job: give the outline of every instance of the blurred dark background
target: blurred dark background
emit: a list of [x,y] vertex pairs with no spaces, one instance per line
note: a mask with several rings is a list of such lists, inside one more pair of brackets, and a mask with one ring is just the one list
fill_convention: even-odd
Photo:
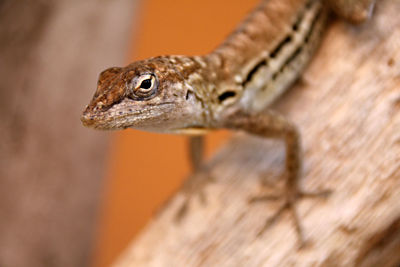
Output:
[[[186,138],[127,130],[112,134],[84,128],[79,121],[80,114],[94,92],[98,74],[105,68],[124,65],[136,59],[165,54],[205,54],[221,42],[237,23],[258,1],[226,0],[189,1],[185,0],[88,0],[82,1],[72,0],[17,0],[0,0],[0,228],[0,267],[39,266],[108,266],[145,224],[156,210],[179,186],[189,171],[186,155]],[[213,134],[207,143],[207,154],[227,138],[227,132]]]

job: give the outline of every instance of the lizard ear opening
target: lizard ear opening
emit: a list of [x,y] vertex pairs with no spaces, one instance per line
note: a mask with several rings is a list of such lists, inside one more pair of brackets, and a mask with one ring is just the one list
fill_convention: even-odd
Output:
[[190,90],[188,90],[185,97],[185,100],[188,100],[194,96],[194,93]]

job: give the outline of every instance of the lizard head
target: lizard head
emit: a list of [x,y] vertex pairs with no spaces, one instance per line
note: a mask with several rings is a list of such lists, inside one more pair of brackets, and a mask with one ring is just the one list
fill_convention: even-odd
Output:
[[122,68],[116,67],[107,69],[100,74],[96,91],[91,101],[82,114],[81,119],[83,125],[98,129],[115,129],[134,128],[148,131],[180,133],[203,124],[204,117],[201,97],[197,96],[195,91],[185,80],[181,73],[175,65],[176,61],[169,57],[158,57],[136,62]]

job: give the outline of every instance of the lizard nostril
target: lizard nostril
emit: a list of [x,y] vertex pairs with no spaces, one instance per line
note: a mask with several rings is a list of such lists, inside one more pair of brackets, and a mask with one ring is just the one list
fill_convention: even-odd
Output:
[[93,125],[94,121],[94,116],[92,116],[87,112],[85,111],[81,116],[81,122],[82,122],[84,126],[89,126]]

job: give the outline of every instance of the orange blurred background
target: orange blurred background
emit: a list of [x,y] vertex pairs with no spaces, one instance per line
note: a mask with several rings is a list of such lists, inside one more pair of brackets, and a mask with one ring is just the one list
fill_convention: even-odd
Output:
[[[142,228],[161,204],[176,191],[189,172],[185,137],[147,133],[131,130],[117,132],[111,147],[108,170],[101,213],[97,244],[95,249],[93,266],[98,267],[109,266]],[[131,55],[127,62],[154,56],[166,54],[178,54],[191,55],[207,53],[217,46],[246,14],[257,4],[258,0],[227,0],[223,1],[209,0],[198,1],[178,0],[142,0],[138,10],[133,13],[133,31]],[[222,131],[208,135],[206,149],[208,156],[223,142],[227,139],[229,133]]]

